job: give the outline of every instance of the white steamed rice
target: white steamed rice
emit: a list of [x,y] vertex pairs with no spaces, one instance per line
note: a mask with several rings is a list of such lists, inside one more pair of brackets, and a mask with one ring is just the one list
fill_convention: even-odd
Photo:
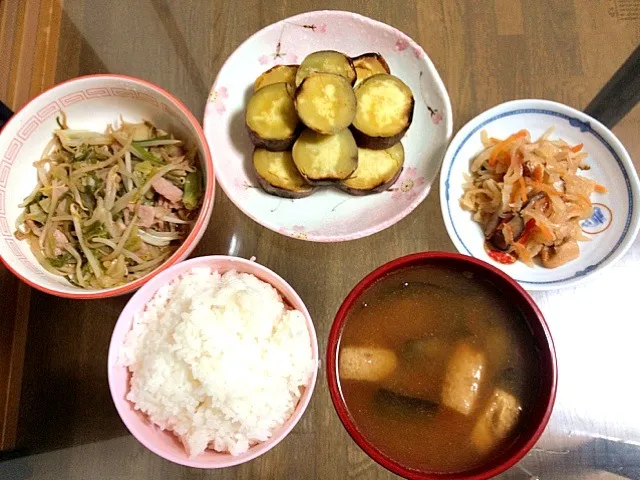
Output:
[[128,399],[160,427],[174,432],[182,441],[191,458],[209,448],[239,456],[252,445],[265,440],[290,417],[309,378],[313,367],[310,338],[303,313],[287,309],[278,292],[271,286],[252,275],[230,271],[222,275],[207,268],[195,268],[169,284],[159,289],[141,314],[137,315],[120,352],[120,360],[132,373]]

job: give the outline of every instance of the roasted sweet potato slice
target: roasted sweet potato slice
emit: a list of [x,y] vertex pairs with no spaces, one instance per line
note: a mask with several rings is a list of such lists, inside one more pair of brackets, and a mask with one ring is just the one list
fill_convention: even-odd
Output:
[[400,142],[395,145],[385,150],[375,150],[360,148],[358,150],[358,168],[352,173],[350,177],[340,183],[339,187],[343,190],[353,195],[363,195],[385,191],[395,183],[399,176],[402,170],[404,159],[404,148]]
[[356,72],[352,60],[341,52],[329,50],[313,52],[307,56],[300,65],[296,74],[296,86],[299,86],[304,80],[308,76],[315,73],[331,73],[343,76],[353,85],[356,80]]
[[286,198],[302,198],[311,194],[316,189],[305,181],[296,168],[290,151],[277,152],[273,152],[260,148],[256,148],[253,154],[253,166],[260,185],[267,193]]
[[298,65],[276,65],[263,73],[258,77],[254,83],[254,91],[256,91],[263,87],[271,84],[285,82],[295,89],[295,79],[298,68]]
[[381,54],[373,52],[369,52],[353,58],[352,59],[356,72],[357,77],[355,85],[356,86],[364,80],[375,74],[383,73],[390,74],[390,69],[385,59]]
[[348,80],[339,75],[328,73],[319,73],[307,76],[295,92],[295,105],[299,117],[306,126],[319,133],[327,135],[333,134],[348,127],[354,119],[356,112],[356,98],[351,85]]
[[408,129],[412,121],[414,105],[414,97],[408,86],[397,77],[387,74],[376,74],[368,78],[358,85],[355,91],[357,99],[357,111],[352,127],[358,146],[373,149],[386,149],[399,142]]
[[282,151],[290,149],[295,140],[300,125],[291,90],[286,83],[281,82],[265,86],[254,93],[248,103],[245,115],[245,122],[251,139],[256,147],[263,148],[274,151]]
[[301,134],[294,144],[293,151],[293,160],[299,172],[311,185],[323,185],[332,184],[337,181],[343,180],[350,176],[357,167],[358,163],[358,149],[350,130],[345,129],[333,135],[323,135],[306,128]]

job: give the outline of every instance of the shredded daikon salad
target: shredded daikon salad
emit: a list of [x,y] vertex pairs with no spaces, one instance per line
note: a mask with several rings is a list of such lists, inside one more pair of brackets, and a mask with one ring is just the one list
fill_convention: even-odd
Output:
[[109,124],[104,133],[70,129],[63,114],[58,120],[59,128],[34,165],[37,169],[38,184],[20,206],[24,210],[16,222],[16,238],[29,242],[32,252],[42,266],[50,273],[64,277],[74,285],[89,289],[110,288],[133,281],[146,275],[164,262],[186,238],[198,214],[203,194],[203,182],[196,149],[187,147],[182,141],[146,122],[130,123],[120,120],[118,129]]
[[583,144],[573,146],[561,139],[553,140],[549,139],[552,129],[535,141],[531,140],[528,130],[521,130],[503,140],[489,137],[486,132],[482,132],[483,151],[471,161],[470,174],[465,174],[464,194],[460,200],[461,207],[474,213],[472,218],[483,226],[489,255],[505,264],[519,259],[529,265],[534,265],[534,259],[539,259],[541,264],[548,268],[555,268],[578,257],[580,252],[578,241],[589,240],[581,231],[580,221],[592,215],[591,195],[595,192],[606,193],[606,188],[593,180],[578,174],[579,170],[589,170],[589,166],[584,163],[588,154],[582,150]]

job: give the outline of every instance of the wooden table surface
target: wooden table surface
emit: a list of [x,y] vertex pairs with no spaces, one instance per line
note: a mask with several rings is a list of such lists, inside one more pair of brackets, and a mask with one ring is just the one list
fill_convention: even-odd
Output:
[[[583,109],[640,42],[640,3],[636,0],[564,0],[544,1],[506,0],[393,0],[335,0],[320,2],[309,0],[194,0],[188,1],[0,0],[0,99],[15,109],[49,85],[83,74],[110,72],[127,74],[153,82],[175,94],[201,119],[209,88],[225,58],[250,34],[287,16],[318,8],[348,9],[391,24],[419,41],[438,69],[450,94],[454,112],[454,132],[479,112],[503,101],[519,98],[545,98]],[[176,466],[147,451],[128,434],[110,400],[106,375],[107,348],[113,326],[128,297],[96,301],[71,301],[32,291],[18,426],[18,449],[30,455],[0,463],[0,478],[105,479],[109,478],[232,479],[382,479],[395,477],[369,459],[348,437],[332,407],[322,365],[312,403],[298,426],[277,448],[248,464],[222,471],[199,471]],[[637,395],[637,356],[626,339],[639,337],[634,299],[640,262],[639,240],[618,266],[586,285],[561,291],[535,294],[556,339],[561,372],[557,407],[550,425],[535,451],[502,478],[529,478],[527,471],[544,479],[599,478],[640,478],[640,452],[628,444],[640,441],[640,415],[634,407]],[[430,195],[410,216],[389,229],[366,239],[338,244],[307,243],[271,232],[244,216],[218,188],[211,224],[194,255],[228,254],[253,257],[285,278],[304,299],[314,320],[323,355],[334,314],[348,291],[367,273],[384,262],[408,253],[430,250],[454,251],[441,219],[437,183]],[[627,147],[638,169],[640,158],[640,106],[636,108],[613,130]],[[608,318],[607,309],[591,299],[603,295],[630,311],[625,318]],[[598,445],[601,437],[616,437],[627,447],[617,456]]]

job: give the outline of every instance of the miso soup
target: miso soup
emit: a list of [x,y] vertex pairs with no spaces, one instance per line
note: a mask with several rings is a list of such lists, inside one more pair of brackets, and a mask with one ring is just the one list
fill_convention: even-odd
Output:
[[433,472],[452,473],[471,469],[500,454],[516,440],[538,394],[540,384],[539,355],[532,335],[520,312],[504,298],[496,288],[476,275],[439,266],[409,267],[389,274],[367,289],[346,319],[339,347],[338,374],[341,392],[350,415],[356,426],[366,439],[388,457],[409,468]]

